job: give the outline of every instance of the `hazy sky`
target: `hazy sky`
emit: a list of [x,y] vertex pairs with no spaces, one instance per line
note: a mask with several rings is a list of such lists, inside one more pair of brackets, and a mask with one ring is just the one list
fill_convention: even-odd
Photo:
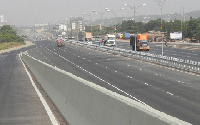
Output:
[[[123,6],[124,3],[128,4],[132,6],[137,6],[146,3],[146,6],[144,6],[137,8],[136,15],[145,15],[160,14],[160,9],[156,1],[157,0],[0,0],[0,15],[4,15],[6,20],[9,24],[18,25],[30,25],[47,22],[53,23],[57,20],[64,20],[73,16],[79,15],[83,16],[83,13],[86,13],[85,18],[89,18],[94,20],[96,18],[101,18],[96,14],[91,11],[95,10],[99,12],[105,12],[105,7],[116,12],[116,16],[124,16],[133,15],[133,10],[126,6]],[[193,11],[200,10],[200,0],[166,0],[163,7],[163,14],[183,13],[182,12],[184,6],[185,12],[189,12]],[[103,14],[103,16],[108,18],[114,14],[109,12]],[[122,7],[125,8],[123,11],[115,11],[121,9]],[[165,0],[160,0],[163,1]]]

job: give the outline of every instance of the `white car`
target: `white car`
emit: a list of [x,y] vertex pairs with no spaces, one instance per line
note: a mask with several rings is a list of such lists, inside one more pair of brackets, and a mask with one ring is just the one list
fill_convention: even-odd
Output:
[[64,41],[67,41],[68,39],[68,37],[66,37],[65,36]]

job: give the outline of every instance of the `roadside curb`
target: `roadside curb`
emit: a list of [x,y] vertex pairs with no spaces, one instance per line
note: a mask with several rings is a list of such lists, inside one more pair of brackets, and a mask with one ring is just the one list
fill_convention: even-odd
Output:
[[12,51],[16,50],[27,47],[34,45],[33,43],[29,41],[25,41],[26,45],[22,45],[22,46],[15,47],[8,49],[4,50],[0,50],[0,54],[1,54]]

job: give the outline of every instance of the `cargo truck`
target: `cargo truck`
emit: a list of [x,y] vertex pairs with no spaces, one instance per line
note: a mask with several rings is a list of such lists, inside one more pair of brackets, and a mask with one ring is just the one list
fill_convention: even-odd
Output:
[[115,46],[115,43],[116,39],[115,35],[113,35],[107,34],[105,37],[104,41],[104,45],[109,46]]
[[135,50],[135,41],[136,43],[136,51],[144,50],[149,51],[150,49],[148,42],[148,38],[147,34],[138,34],[137,36],[135,35],[131,35],[130,38],[130,45],[132,48],[132,50]]
[[90,32],[85,32],[85,41],[91,41],[92,39],[92,33]]
[[129,39],[130,37],[130,33],[122,32],[123,36],[122,34],[123,38],[124,39]]

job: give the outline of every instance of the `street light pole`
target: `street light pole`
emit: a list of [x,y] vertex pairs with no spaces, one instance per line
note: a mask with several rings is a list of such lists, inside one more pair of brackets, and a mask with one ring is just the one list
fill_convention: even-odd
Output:
[[135,20],[136,14],[136,8],[140,7],[141,6],[145,6],[146,4],[145,3],[138,6],[136,6],[134,5],[133,7],[129,5],[125,4],[123,5],[128,6],[132,9],[133,9],[134,13],[134,21],[135,27],[134,25],[135,31],[135,48],[134,48],[136,52],[137,47],[136,49],[137,42],[137,38],[136,40],[137,35],[137,31],[136,28],[137,30],[136,25],[136,18]]
[[163,52],[164,54],[163,43],[163,35],[165,34],[162,34],[163,27],[163,23],[162,25],[163,22],[162,19],[163,11],[162,13],[162,8],[164,4],[165,1],[166,3],[166,0],[161,1],[163,0],[156,0],[158,5],[160,6],[161,16],[161,25],[160,23],[161,27],[160,25],[161,31],[162,39],[161,43],[162,41],[162,57],[164,55]]
[[117,25],[116,16],[115,12],[122,10],[124,10],[124,8],[119,9],[121,10],[116,10],[114,11],[110,10],[107,8],[106,7],[107,12],[108,12],[112,11],[114,16],[114,20],[115,24],[114,23],[115,28],[114,26],[115,32],[115,47],[116,49],[118,44],[117,43],[116,37],[117,39],[117,32],[116,34]]
[[96,12],[95,10],[92,11],[97,13],[95,14],[100,14],[101,18],[100,16],[101,20],[101,25],[100,23],[101,29],[99,30],[102,30],[102,26],[104,22],[103,21],[103,15],[106,11],[107,12],[111,11],[107,8],[105,8],[105,12]]
[[[137,37],[136,39],[137,35],[137,29],[135,29],[135,44],[134,42],[135,46],[135,51],[137,51],[137,46],[136,48],[137,44]],[[134,22],[135,26],[133,27],[137,28],[136,27],[135,14],[135,10],[136,8],[134,4]]]
[[162,32],[163,28],[162,19],[162,5],[160,6],[161,14],[161,29],[162,41],[162,57],[164,52],[163,41],[163,36]]
[[84,16],[87,14],[85,12],[83,16],[83,22],[82,20],[84,31],[84,40],[83,40],[85,44],[85,36],[86,38],[85,33],[85,20]]

